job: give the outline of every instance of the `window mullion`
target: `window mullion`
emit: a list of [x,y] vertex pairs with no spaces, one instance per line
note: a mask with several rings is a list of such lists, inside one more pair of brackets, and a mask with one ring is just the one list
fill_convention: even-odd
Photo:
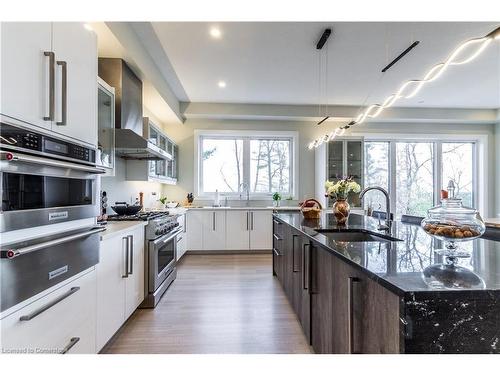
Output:
[[243,182],[250,193],[250,139],[251,138],[247,137],[243,139]]
[[434,205],[436,205],[440,202],[441,196],[441,190],[443,185],[442,166],[442,141],[437,141],[434,148],[435,152],[434,165],[434,201]]
[[389,144],[389,192],[391,205],[390,210],[393,214],[396,218],[396,198],[397,200],[396,191],[396,186],[397,182],[396,177],[396,142],[392,141]]

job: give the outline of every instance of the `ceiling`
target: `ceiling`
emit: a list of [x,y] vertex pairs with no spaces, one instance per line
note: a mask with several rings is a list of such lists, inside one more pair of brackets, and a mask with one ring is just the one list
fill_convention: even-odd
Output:
[[[179,100],[194,102],[290,104],[316,104],[320,102],[341,105],[359,105],[379,102],[392,93],[406,80],[421,78],[433,65],[444,60],[459,43],[467,39],[482,36],[499,26],[494,23],[371,23],[366,22],[326,23],[275,22],[271,23],[227,23],[153,22],[152,26],[169,64],[175,73],[165,77]],[[470,64],[450,67],[442,77],[424,87],[416,97],[399,101],[396,106],[407,107],[485,108],[500,108],[500,43],[494,43]],[[320,95],[318,72],[319,57],[315,45],[326,26],[333,30],[328,43],[328,80]],[[420,44],[383,75],[380,70],[415,40],[419,40]],[[212,25],[221,29],[222,37],[216,40],[208,34]],[[220,80],[227,82],[225,88],[217,87]],[[323,63],[325,67],[326,46],[323,50]]]

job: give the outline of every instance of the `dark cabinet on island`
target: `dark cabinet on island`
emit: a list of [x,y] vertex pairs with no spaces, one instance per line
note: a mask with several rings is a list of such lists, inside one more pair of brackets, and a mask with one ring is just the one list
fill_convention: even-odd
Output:
[[[433,246],[439,246],[417,226],[396,223],[390,235],[394,239],[380,242],[352,240],[336,241],[324,233],[325,229],[336,231],[362,231],[376,234],[377,221],[371,218],[352,214],[346,228],[336,228],[333,216],[325,213],[320,220],[306,220],[298,213],[283,213],[274,215],[273,273],[280,282],[309,342],[316,353],[500,353],[499,331],[500,319],[500,243],[478,239],[472,252],[474,262],[489,260],[495,264],[495,270],[491,262],[483,277],[489,281],[484,288],[476,288],[455,290],[433,289],[424,284],[421,269],[440,260],[432,256]],[[415,258],[417,266],[408,266],[409,258]]]

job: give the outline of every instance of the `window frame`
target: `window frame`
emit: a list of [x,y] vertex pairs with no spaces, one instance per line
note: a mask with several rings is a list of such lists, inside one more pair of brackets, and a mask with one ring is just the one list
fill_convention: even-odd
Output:
[[[298,149],[299,135],[297,131],[265,131],[243,130],[239,131],[235,130],[206,130],[194,129],[194,181],[195,197],[199,199],[214,199],[215,192],[205,192],[203,189],[203,163],[201,159],[202,143],[204,139],[228,139],[230,140],[239,139],[243,140],[243,183],[249,184],[250,180],[250,165],[251,161],[250,148],[250,140],[265,140],[269,139],[284,140],[290,141],[290,186],[291,192],[288,194],[297,200],[299,195],[298,186],[299,177],[298,164]],[[272,192],[270,193],[250,193],[249,200],[268,200],[272,198]],[[238,199],[245,193],[237,192],[220,192],[220,196],[230,199]]]
[[488,153],[488,135],[482,135],[458,134],[454,135],[444,134],[368,134],[364,133],[364,142],[389,142],[389,193],[391,201],[391,212],[396,213],[396,175],[394,169],[396,165],[396,142],[422,142],[433,143],[434,147],[434,156],[433,172],[435,177],[433,180],[433,205],[440,203],[440,193],[442,186],[442,172],[441,168],[442,158],[442,144],[455,142],[462,143],[473,143],[473,166],[472,199],[474,207],[487,216],[489,211],[487,204],[489,193],[488,168],[489,168],[487,157]]

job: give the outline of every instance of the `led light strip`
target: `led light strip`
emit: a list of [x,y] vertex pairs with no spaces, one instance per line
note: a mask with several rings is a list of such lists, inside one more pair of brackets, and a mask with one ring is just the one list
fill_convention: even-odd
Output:
[[[325,142],[331,141],[337,137],[343,135],[347,129],[354,125],[361,124],[368,118],[376,118],[385,109],[392,106],[398,100],[402,98],[407,99],[414,97],[426,83],[431,82],[440,77],[449,66],[458,65],[462,65],[470,62],[479,56],[493,40],[500,40],[500,27],[481,38],[477,38],[466,41],[457,47],[444,62],[438,64],[431,68],[423,78],[419,80],[410,80],[401,85],[399,89],[393,94],[386,98],[382,104],[373,104],[369,106],[353,120],[346,125],[337,128],[333,131],[311,142],[307,148],[311,149],[318,147]],[[460,56],[464,51],[472,48],[470,55],[467,57]]]

